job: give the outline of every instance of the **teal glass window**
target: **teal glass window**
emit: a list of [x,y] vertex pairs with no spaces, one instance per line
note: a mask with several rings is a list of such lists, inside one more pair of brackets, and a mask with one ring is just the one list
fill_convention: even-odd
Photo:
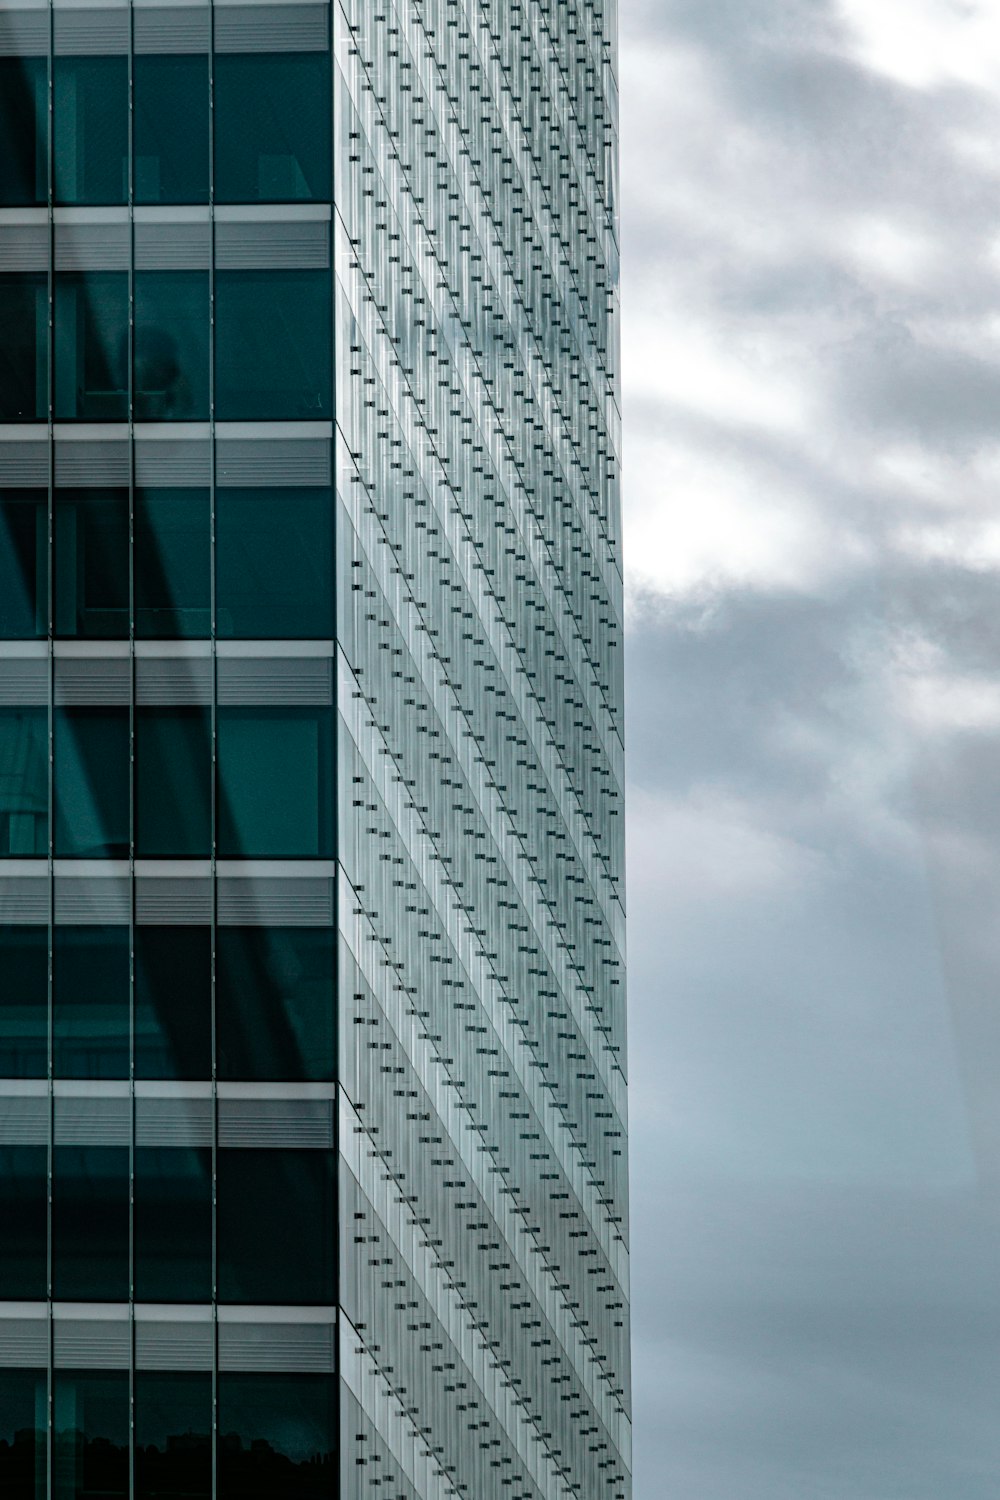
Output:
[[45,1300],[48,1294],[47,1244],[48,1183],[47,1149],[43,1146],[0,1146],[0,1286],[5,1300]]
[[130,1403],[128,1371],[85,1371],[59,1369],[54,1372],[52,1500],[129,1500]]
[[79,1146],[54,1146],[53,1151],[52,1215],[52,1259],[53,1293],[56,1299],[75,1301],[128,1301],[129,1291],[129,1155],[127,1147]]
[[218,816],[218,853],[223,857],[311,858],[328,856],[332,851],[333,750],[331,712],[322,708],[251,708],[219,707],[217,714]]
[[216,1025],[218,1075],[225,1080],[322,1080],[334,1077],[334,981],[335,947],[333,930],[319,928],[218,927],[216,937]]
[[43,58],[0,57],[0,206],[45,205],[48,199],[47,166],[47,61]]
[[48,1075],[48,927],[4,924],[0,928],[0,972],[5,977],[0,992],[0,1078],[39,1078]]
[[209,178],[209,67],[206,55],[136,55],[133,60],[134,138],[134,195],[139,204],[195,204],[208,202]]
[[316,52],[297,54],[217,54],[215,60],[215,187],[217,201],[229,203],[331,199],[331,90],[329,53]]
[[232,1303],[327,1304],[334,1300],[334,1177],[332,1153],[322,1150],[259,1149],[224,1149],[217,1153],[217,1239],[219,1300]]
[[22,1500],[47,1500],[46,1467],[46,1438],[48,1423],[48,1400],[47,1375],[44,1370],[0,1369],[0,1494]]
[[134,1377],[135,1447],[135,1500],[212,1500],[212,1376],[206,1373],[138,1370]]
[[91,926],[57,925],[53,931],[53,1068],[56,1078],[127,1078],[129,1074],[130,1036],[130,950],[128,926]]
[[54,715],[55,853],[66,857],[128,857],[130,837],[130,740],[128,708],[58,708]]
[[145,1079],[203,1079],[212,1076],[211,932],[208,926],[142,925],[135,927],[134,952],[135,983],[134,1054],[136,1076]]
[[55,358],[55,417],[60,420],[125,421],[128,416],[128,357],[129,337],[128,276],[126,272],[96,271],[81,273],[59,273],[55,278],[54,340]]
[[137,271],[134,276],[135,320],[134,349],[134,414],[137,420],[158,421],[205,419],[209,413],[209,273],[198,271]]
[[211,718],[208,708],[138,708],[135,713],[136,789],[135,844],[137,857],[208,857],[212,851]]
[[216,416],[221,420],[313,420],[331,417],[331,279],[328,271],[298,270],[216,271],[215,284],[216,349]]
[[0,858],[41,856],[48,852],[48,821],[47,712],[40,708],[0,708]]
[[47,278],[45,273],[0,273],[0,326],[4,331],[0,343],[0,421],[9,422],[45,421],[48,414],[48,393]]
[[282,1500],[329,1500],[337,1491],[335,1436],[336,1377],[323,1375],[295,1374],[270,1375],[220,1372],[218,1379],[218,1500],[253,1500],[280,1495]]
[[54,60],[54,110],[53,123],[55,199],[60,204],[118,205],[128,202],[128,59],[124,56],[69,57],[57,56]]
[[47,497],[45,491],[29,490],[0,492],[0,637],[7,639],[26,639],[46,635],[48,606],[47,542],[48,530]]
[[140,489],[135,492],[133,574],[135,629],[138,638],[208,637],[211,632],[211,532],[209,491],[202,489]]
[[217,629],[220,637],[271,639],[288,638],[333,638],[333,550],[331,494],[328,489],[218,489],[216,495],[216,593]]
[[54,545],[55,631],[57,636],[72,638],[127,638],[129,633],[129,494],[127,489],[56,490],[54,505]]
[[137,1301],[187,1303],[212,1300],[212,1154],[210,1149],[136,1147],[134,1158],[134,1282]]

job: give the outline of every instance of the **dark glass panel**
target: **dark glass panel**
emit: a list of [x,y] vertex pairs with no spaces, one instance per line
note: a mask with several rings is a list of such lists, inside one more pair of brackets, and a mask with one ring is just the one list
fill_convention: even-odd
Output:
[[215,180],[217,201],[247,203],[258,201],[327,200],[331,197],[331,91],[329,54],[317,52],[295,55],[216,54],[215,63]]
[[136,854],[140,857],[208,857],[211,852],[211,716],[208,708],[139,708],[135,712],[136,775]]
[[0,1146],[0,1286],[4,1300],[45,1300],[48,1294],[47,1248],[47,1148],[43,1146]]
[[329,928],[222,927],[216,931],[216,1012],[218,1069],[220,1078],[232,1080],[322,1080],[334,1077],[334,934]]
[[328,709],[280,709],[220,707],[217,714],[218,799],[218,849],[222,857],[321,857],[332,852],[332,718]]
[[136,55],[133,60],[134,134],[134,189],[136,202],[143,204],[168,203],[194,204],[208,202],[209,172],[209,70],[207,56]]
[[216,415],[220,420],[321,419],[331,415],[331,309],[329,272],[308,270],[217,271],[215,281],[216,315]]
[[124,56],[54,58],[54,170],[56,202],[67,204],[125,204],[128,194],[128,59]]
[[47,548],[48,522],[46,491],[26,490],[0,493],[0,637],[7,639],[24,639],[47,635],[48,605]]
[[114,926],[81,926],[57,925],[53,930],[53,1065],[56,1078],[125,1078],[129,1077],[130,1029],[130,950],[128,925]]
[[16,926],[5,924],[0,927],[0,972],[4,977],[0,989],[0,1077],[46,1077],[48,1069],[48,928],[44,926]]
[[0,857],[27,857],[47,854],[48,840],[48,730],[46,709],[40,708],[6,708],[0,708]]
[[201,489],[142,489],[135,491],[134,528],[134,602],[136,635],[141,638],[208,637],[211,629],[210,505],[208,491]]
[[323,1150],[225,1149],[217,1154],[217,1197],[218,1293],[220,1301],[237,1303],[326,1304],[333,1301],[334,1216],[333,1211],[334,1175],[332,1153]]
[[46,1432],[48,1424],[46,1371],[38,1370],[0,1369],[0,1494],[7,1500],[46,1500]]
[[52,1228],[53,1290],[56,1299],[74,1301],[124,1301],[129,1297],[129,1152],[127,1147],[77,1146],[53,1147]]
[[46,421],[48,414],[48,395],[47,276],[43,273],[0,273],[0,327],[4,331],[0,343],[0,421],[13,422]]
[[94,271],[82,273],[60,272],[55,278],[55,418],[97,421],[125,421],[128,415],[128,273],[116,271]]
[[333,635],[332,512],[330,492],[325,489],[232,490],[223,488],[216,492],[216,557],[217,627],[219,636],[266,639],[291,638],[329,638]]
[[335,1377],[322,1375],[221,1373],[218,1378],[218,1500],[334,1500],[337,1490],[335,1458]]
[[134,1052],[136,1077],[150,1079],[203,1079],[211,1076],[211,934],[208,926],[142,925],[135,928],[135,999]]
[[209,409],[209,273],[200,271],[140,271],[135,273],[134,413],[137,420],[160,421],[207,418]]
[[87,857],[127,857],[129,852],[130,772],[129,753],[129,714],[127,708],[69,708],[55,710],[54,720],[55,851],[57,855]]
[[47,61],[43,58],[0,57],[0,206],[45,205],[48,199],[47,172]]
[[54,1416],[52,1500],[129,1500],[129,1372],[59,1370],[54,1373]]
[[211,1500],[212,1488],[212,1379],[210,1374],[181,1372],[137,1371],[135,1377],[135,1500]]
[[54,531],[55,633],[62,637],[101,638],[127,638],[129,631],[129,495],[127,489],[56,490],[54,505]]
[[134,1294],[137,1301],[194,1303],[212,1300],[212,1154],[210,1149],[136,1147],[134,1161]]

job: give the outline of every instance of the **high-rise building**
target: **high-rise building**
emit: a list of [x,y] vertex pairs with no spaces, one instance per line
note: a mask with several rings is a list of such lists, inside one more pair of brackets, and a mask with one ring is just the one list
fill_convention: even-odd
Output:
[[616,95],[613,0],[101,0],[2,0],[0,19],[0,1489],[1,1500],[448,1500],[621,1500],[629,1489],[620,577],[615,214]]

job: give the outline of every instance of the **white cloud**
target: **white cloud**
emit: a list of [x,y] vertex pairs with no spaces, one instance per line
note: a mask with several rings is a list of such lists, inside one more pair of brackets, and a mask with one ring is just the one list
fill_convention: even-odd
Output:
[[994,90],[1000,83],[1000,14],[993,0],[876,0],[840,0],[840,9],[855,37],[858,56],[870,67],[900,82],[922,90],[953,82]]

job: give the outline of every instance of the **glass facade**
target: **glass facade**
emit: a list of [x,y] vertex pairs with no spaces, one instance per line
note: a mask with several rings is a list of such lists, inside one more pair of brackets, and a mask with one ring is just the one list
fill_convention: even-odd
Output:
[[93,6],[0,4],[0,1099],[0,1492],[14,1500],[229,1500],[628,1497],[629,1440],[614,10],[612,0],[361,0]]

